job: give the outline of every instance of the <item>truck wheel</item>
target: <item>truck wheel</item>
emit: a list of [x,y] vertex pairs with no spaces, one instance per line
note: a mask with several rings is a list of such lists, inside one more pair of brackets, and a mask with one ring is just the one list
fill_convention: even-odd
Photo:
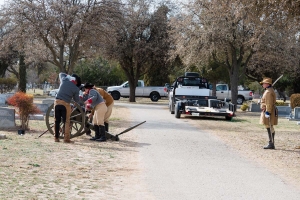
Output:
[[112,92],[111,91],[111,96],[112,96],[114,100],[119,100],[120,98],[120,93],[116,91]]
[[232,119],[233,118],[229,116],[225,116],[225,118],[227,121],[231,121]]
[[169,109],[171,114],[174,114],[174,105],[172,100],[170,103],[169,101]]
[[181,116],[179,103],[176,103],[175,106],[175,116],[176,118],[180,118],[180,116]]
[[240,96],[238,96],[237,100],[237,104],[240,105],[242,105],[244,101],[244,97]]
[[152,92],[150,95],[150,97],[151,101],[156,102],[160,99],[160,97],[159,93],[155,92]]

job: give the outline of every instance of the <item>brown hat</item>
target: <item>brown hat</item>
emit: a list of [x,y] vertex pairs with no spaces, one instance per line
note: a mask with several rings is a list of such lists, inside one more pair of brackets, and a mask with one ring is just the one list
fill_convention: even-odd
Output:
[[94,87],[94,84],[90,83],[85,83],[83,87],[89,89]]
[[261,84],[266,83],[272,85],[272,79],[267,77],[266,77],[263,79],[264,80],[259,83]]

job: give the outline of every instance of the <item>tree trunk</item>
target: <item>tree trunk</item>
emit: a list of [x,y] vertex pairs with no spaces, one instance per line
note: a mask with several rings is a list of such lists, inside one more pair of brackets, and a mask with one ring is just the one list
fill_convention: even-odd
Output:
[[26,93],[26,68],[24,60],[25,60],[24,55],[20,55],[19,62],[19,81],[18,90],[22,92]]
[[210,95],[215,96],[216,96],[216,86],[217,82],[215,81],[213,81],[212,84],[212,94]]
[[135,97],[135,93],[137,81],[138,80],[134,80],[134,78],[130,78],[129,81],[130,92],[129,95],[129,102],[136,102]]
[[236,105],[237,103],[238,90],[239,74],[239,70],[241,63],[237,60],[237,56],[236,49],[234,48],[232,48],[232,66],[231,66],[229,75],[230,77],[231,95],[231,102]]

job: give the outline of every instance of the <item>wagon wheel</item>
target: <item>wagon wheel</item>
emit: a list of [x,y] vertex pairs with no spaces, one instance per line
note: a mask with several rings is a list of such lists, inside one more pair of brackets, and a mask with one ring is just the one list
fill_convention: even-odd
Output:
[[[77,104],[75,102],[74,107],[71,112],[70,123],[70,138],[72,138],[83,135],[85,132],[83,131],[85,126],[85,114],[81,107]],[[55,134],[54,127],[54,104],[52,104],[48,109],[46,115],[46,120],[45,118],[47,129],[48,127],[49,132],[53,135]],[[64,123],[61,122],[60,127],[60,138],[63,138],[64,136]]]

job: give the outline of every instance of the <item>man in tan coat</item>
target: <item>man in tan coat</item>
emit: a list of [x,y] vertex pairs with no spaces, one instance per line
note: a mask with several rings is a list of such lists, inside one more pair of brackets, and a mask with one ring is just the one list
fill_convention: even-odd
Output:
[[265,90],[263,95],[261,99],[261,111],[262,109],[260,120],[260,124],[264,124],[267,130],[269,138],[269,143],[268,145],[263,148],[265,149],[275,149],[274,138],[275,138],[275,134],[274,125],[278,125],[278,112],[276,106],[275,107],[276,101],[276,95],[272,86],[272,79],[270,78],[264,78],[262,82],[260,82],[260,83]]

